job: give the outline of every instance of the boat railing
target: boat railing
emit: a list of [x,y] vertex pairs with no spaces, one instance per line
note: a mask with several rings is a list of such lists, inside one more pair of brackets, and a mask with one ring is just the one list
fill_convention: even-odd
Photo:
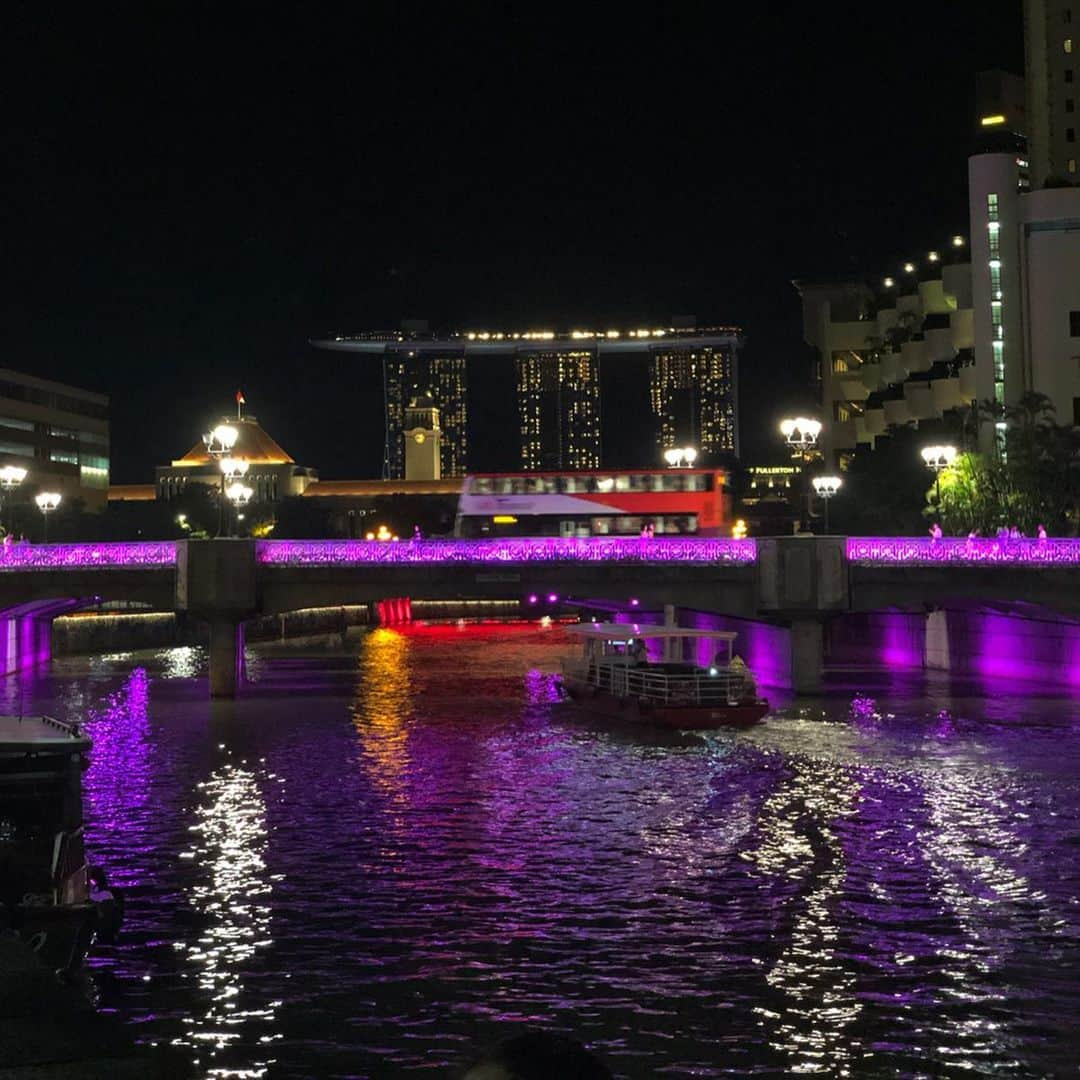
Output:
[[744,693],[745,679],[743,673],[723,668],[715,669],[715,674],[699,670],[673,673],[658,666],[574,660],[564,662],[564,674],[619,697],[634,697],[656,703],[670,705],[721,705],[739,700]]

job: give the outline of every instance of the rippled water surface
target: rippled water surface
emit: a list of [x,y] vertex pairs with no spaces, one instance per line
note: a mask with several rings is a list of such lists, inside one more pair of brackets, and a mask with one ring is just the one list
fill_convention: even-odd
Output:
[[1080,703],[986,688],[866,680],[807,707],[784,710],[750,733],[679,735],[603,726],[557,700],[552,672],[565,645],[556,629],[468,627],[372,632],[353,655],[252,657],[250,685],[238,703],[210,706],[197,650],[55,662],[49,675],[6,683],[6,703],[88,719],[95,750],[85,779],[89,846],[127,895],[127,924],[119,945],[99,948],[91,971],[99,1005],[130,1023],[139,1039],[178,1045],[209,1076],[449,1076],[473,1047],[532,1024],[572,1033],[598,1050],[621,1077],[807,1073],[935,1075],[956,1070],[1012,1075],[1073,1074],[1080,989]]

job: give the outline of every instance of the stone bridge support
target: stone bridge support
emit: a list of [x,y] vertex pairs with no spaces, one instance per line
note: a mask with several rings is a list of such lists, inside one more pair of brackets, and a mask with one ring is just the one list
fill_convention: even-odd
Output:
[[249,540],[179,541],[177,551],[176,610],[189,613],[210,623],[209,676],[211,697],[230,698],[235,696],[242,672],[243,658],[243,622],[258,612],[255,547]]
[[824,662],[824,621],[847,609],[849,601],[844,537],[792,537],[761,539],[758,543],[758,604],[761,615],[787,623],[789,628],[791,682],[795,692],[812,694],[821,691]]

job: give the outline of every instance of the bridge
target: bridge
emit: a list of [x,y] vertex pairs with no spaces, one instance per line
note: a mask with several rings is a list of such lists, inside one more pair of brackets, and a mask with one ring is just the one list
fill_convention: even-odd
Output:
[[797,690],[812,691],[820,687],[826,625],[839,616],[887,611],[909,612],[920,617],[955,605],[1034,605],[1067,617],[1080,615],[1080,540],[800,537],[751,539],[659,537],[653,538],[524,538],[481,540],[416,540],[394,543],[360,541],[236,540],[18,545],[0,551],[0,619],[42,619],[107,600],[137,601],[158,609],[186,612],[210,625],[210,690],[213,697],[235,695],[244,620],[299,608],[371,603],[398,596],[444,599],[524,598],[531,594],[652,609],[665,605],[781,627],[788,633],[791,681]]

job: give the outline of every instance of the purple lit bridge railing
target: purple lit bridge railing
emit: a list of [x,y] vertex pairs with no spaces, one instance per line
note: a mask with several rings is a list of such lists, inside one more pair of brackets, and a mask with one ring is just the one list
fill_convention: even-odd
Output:
[[328,566],[473,563],[478,564],[503,564],[548,562],[625,563],[707,563],[748,566],[756,561],[757,547],[753,539],[710,538],[553,538],[514,538],[479,540],[411,540],[387,543],[364,541],[257,541],[256,561],[263,566]]
[[1052,566],[1080,566],[1080,539],[1051,539],[945,538],[934,540],[930,538],[874,537],[849,537],[846,541],[846,554],[848,562],[857,566],[931,566],[954,565]]
[[152,541],[148,542],[79,543],[35,545],[22,543],[0,548],[0,572],[111,569],[121,570],[162,568],[175,566],[177,557],[176,543],[172,541]]

